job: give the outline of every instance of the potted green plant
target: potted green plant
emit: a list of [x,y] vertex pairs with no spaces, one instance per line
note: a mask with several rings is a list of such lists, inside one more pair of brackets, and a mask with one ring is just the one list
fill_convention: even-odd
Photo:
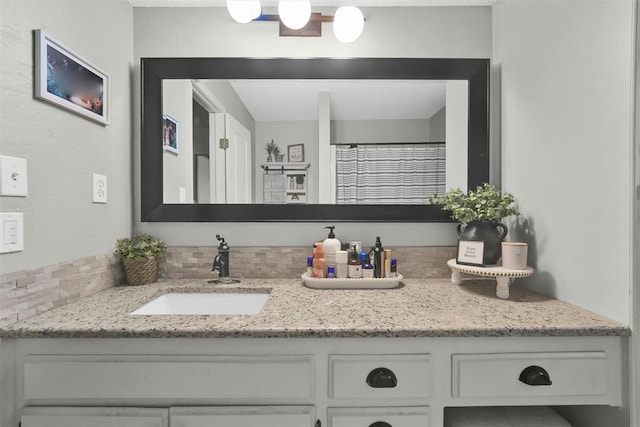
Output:
[[277,156],[280,152],[280,150],[279,146],[275,143],[273,139],[268,143],[266,145],[266,150],[268,154],[267,161],[268,162],[272,162],[273,160],[273,156]]
[[155,238],[147,234],[140,234],[132,238],[123,238],[117,240],[115,253],[123,262],[126,280],[129,285],[144,285],[156,282],[158,278],[159,258],[165,253],[166,247],[163,241]]
[[513,194],[507,193],[502,194],[495,186],[486,183],[465,194],[461,189],[450,190],[445,196],[432,195],[428,202],[441,205],[443,210],[450,211],[452,219],[460,221],[457,230],[460,239],[467,240],[484,241],[484,252],[486,264],[496,264],[501,256],[501,244],[508,232],[507,227],[501,222],[503,218],[513,215],[519,215]]

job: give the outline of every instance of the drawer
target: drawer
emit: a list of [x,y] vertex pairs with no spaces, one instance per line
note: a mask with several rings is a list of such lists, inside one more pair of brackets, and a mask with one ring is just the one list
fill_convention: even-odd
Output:
[[[503,398],[523,397],[604,396],[609,392],[609,374],[610,366],[606,352],[595,351],[591,352],[518,353],[484,354],[453,354],[452,359],[452,397],[465,398],[480,398],[484,397]],[[520,380],[521,375],[526,376],[523,372],[527,367],[535,367],[530,370],[533,379],[528,382],[545,383],[534,378],[544,378],[536,367],[542,368],[548,374],[551,385],[529,385]]]
[[313,427],[315,420],[313,407],[261,406],[235,407],[204,407],[170,408],[170,427],[218,426],[265,427]]
[[23,410],[20,426],[25,427],[119,427],[125,426],[130,427],[168,427],[168,409],[153,408],[94,408],[88,407],[84,408],[78,407],[28,407]]
[[328,427],[426,427],[430,426],[429,407],[420,407],[358,408],[328,408]]
[[111,403],[126,402],[130,399],[210,399],[247,399],[292,400],[307,399],[313,396],[314,372],[313,355],[215,356],[147,355],[32,355],[26,358],[24,366],[24,392],[26,401],[40,404],[73,402],[82,399],[82,403],[101,402]]
[[431,360],[428,354],[409,355],[329,355],[329,397],[338,399],[343,398],[380,398],[389,399],[428,398],[431,393]]

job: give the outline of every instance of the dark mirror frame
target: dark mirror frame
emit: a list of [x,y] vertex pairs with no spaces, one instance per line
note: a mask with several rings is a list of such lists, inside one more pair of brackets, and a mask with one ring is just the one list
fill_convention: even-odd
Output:
[[308,222],[443,222],[450,221],[448,213],[433,205],[331,205],[327,204],[291,205],[247,204],[163,204],[163,152],[161,148],[162,110],[162,80],[167,79],[411,79],[469,80],[468,151],[468,189],[489,181],[490,162],[489,157],[489,79],[490,61],[485,59],[383,58],[321,58],[299,59],[277,58],[141,58],[141,100],[141,218],[143,222],[266,222],[289,221]]

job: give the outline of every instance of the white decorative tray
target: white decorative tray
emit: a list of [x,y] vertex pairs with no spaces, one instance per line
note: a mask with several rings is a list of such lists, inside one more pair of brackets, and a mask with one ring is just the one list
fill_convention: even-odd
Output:
[[301,276],[306,286],[315,289],[388,289],[395,288],[399,286],[403,276],[399,274],[394,278],[347,278],[343,279],[333,278],[312,278],[305,273]]

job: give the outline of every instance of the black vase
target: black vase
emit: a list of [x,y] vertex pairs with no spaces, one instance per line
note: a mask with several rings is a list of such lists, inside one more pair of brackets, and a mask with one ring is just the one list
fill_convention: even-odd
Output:
[[504,224],[492,221],[473,221],[468,223],[466,227],[462,228],[462,224],[458,224],[457,232],[461,240],[480,241],[484,241],[484,248],[483,263],[486,265],[495,265],[501,257],[501,245],[508,232],[507,228]]

